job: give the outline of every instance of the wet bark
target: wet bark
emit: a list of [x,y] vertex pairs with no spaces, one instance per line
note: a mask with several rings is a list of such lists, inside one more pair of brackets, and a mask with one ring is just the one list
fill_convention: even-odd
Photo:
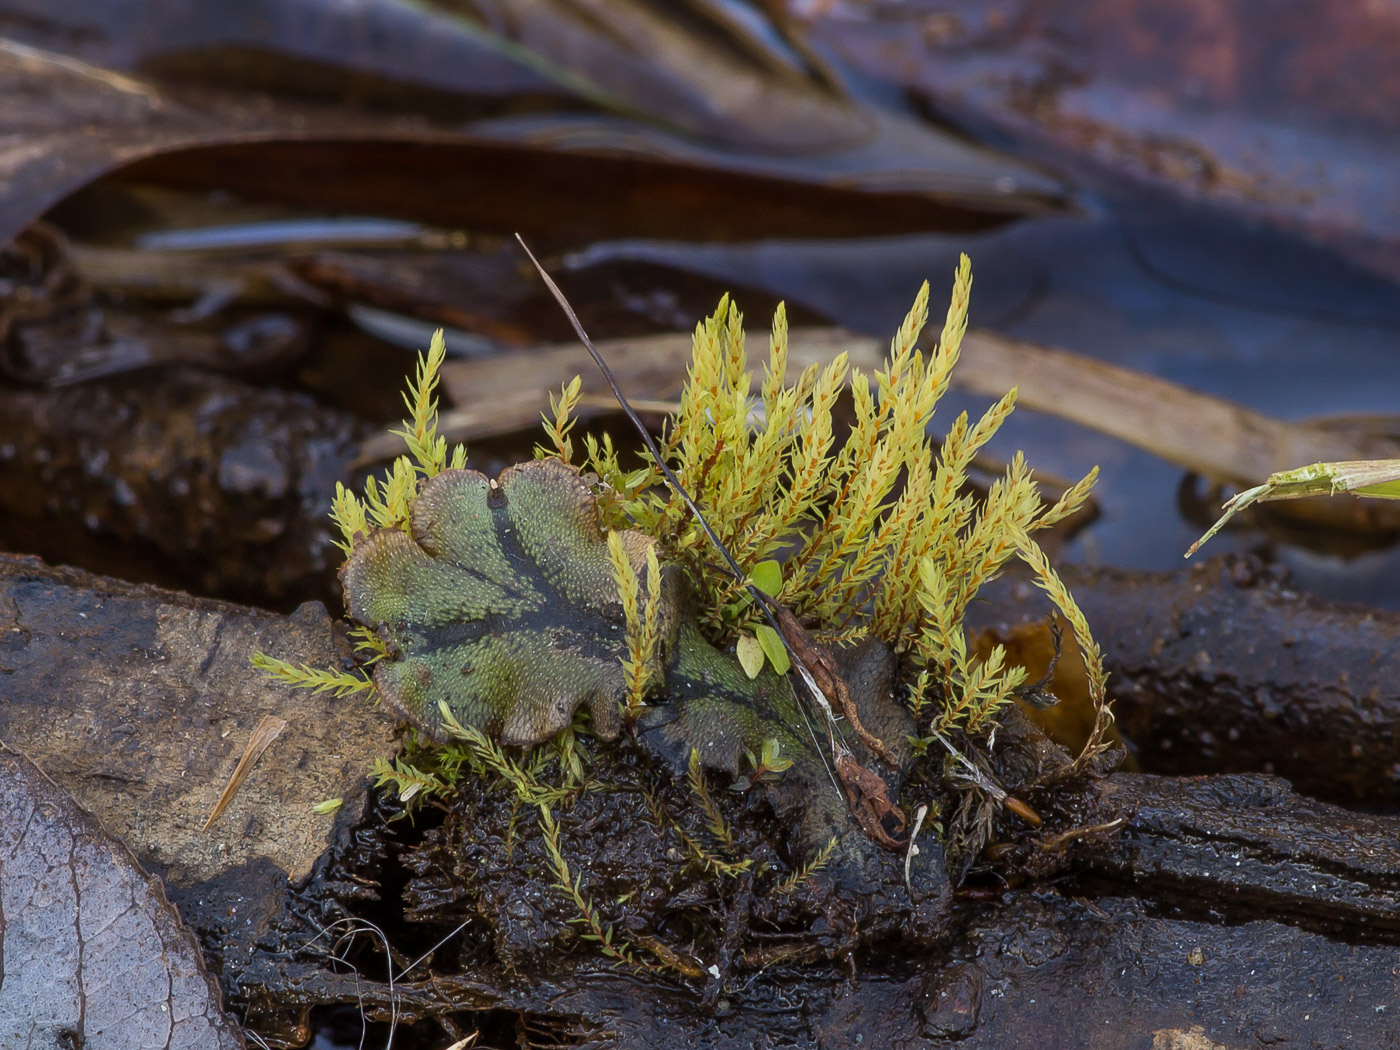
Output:
[[[288,688],[253,668],[249,658],[258,651],[319,666],[337,666],[348,653],[323,606],[311,602],[289,618],[43,565],[36,559],[0,556],[0,740],[21,750],[132,848],[141,864],[161,872],[173,892],[185,891],[263,860],[281,873],[282,882],[305,880],[323,851],[348,833],[369,802],[365,773],[375,756],[390,754],[396,745],[393,721],[374,706]],[[267,750],[227,810],[206,831],[203,827],[261,717],[282,717],[289,725]],[[311,807],[330,797],[344,800],[336,815],[316,814]]]
[[[1117,722],[1145,770],[1163,773],[1269,772],[1285,777],[1301,792],[1330,800],[1388,807],[1400,804],[1400,692],[1389,655],[1400,650],[1400,613],[1328,602],[1297,593],[1252,562],[1226,557],[1167,574],[1067,568],[1063,574],[1103,650]],[[984,592],[990,603],[969,611],[969,619],[998,628],[1043,616],[1044,601],[1028,581],[1005,581]]]
[[1232,775],[1185,779],[1123,774],[1108,779],[1094,790],[1102,805],[1125,818],[1122,834],[1109,844],[1101,840],[1076,848],[1075,870],[1104,884],[1145,889],[1157,903],[1193,916],[1235,923],[1266,919],[1337,935],[1344,940],[1400,944],[1400,817],[1360,814],[1295,794],[1281,778],[1264,775]]

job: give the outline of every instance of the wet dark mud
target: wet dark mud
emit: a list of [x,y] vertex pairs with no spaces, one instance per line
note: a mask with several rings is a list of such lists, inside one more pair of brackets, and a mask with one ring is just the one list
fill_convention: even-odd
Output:
[[[514,896],[493,876],[506,816],[478,803],[460,812],[482,823],[429,833],[407,855],[415,868],[455,838],[461,883],[414,876],[409,881],[410,929],[437,915],[413,941],[431,947],[442,933],[457,932],[420,971],[388,987],[367,965],[358,978],[294,951],[259,995],[264,1007],[314,1001],[352,1003],[380,1021],[446,1019],[468,1031],[482,1029],[505,1045],[527,1032],[523,1045],[678,1048],[688,1046],[1117,1047],[1389,1046],[1398,1031],[1388,1013],[1400,967],[1400,930],[1395,921],[1395,820],[1347,815],[1294,794],[1274,777],[1238,777],[1201,780],[1115,775],[1047,812],[1047,831],[1017,839],[1021,857],[998,871],[1017,885],[983,877],[965,885],[936,943],[893,929],[836,958],[781,959],[756,967],[739,957],[726,977],[651,974],[581,954],[557,890],[546,879],[517,881]],[[613,798],[579,814],[570,852],[598,878],[588,884],[600,902],[648,863],[660,836],[641,805],[631,814]],[[724,929],[747,888],[739,881],[720,897],[690,896],[689,929]],[[688,918],[682,911],[656,921],[658,899],[685,900],[691,878],[675,867],[657,899],[638,903],[650,927],[674,935]],[[521,825],[514,845],[523,870],[539,865],[537,834]],[[633,836],[598,837],[598,815],[639,820]],[[1124,820],[1119,831],[1077,833],[1060,819]],[[723,958],[701,937],[696,937],[697,962]],[[746,936],[755,936],[767,923],[757,917]]]

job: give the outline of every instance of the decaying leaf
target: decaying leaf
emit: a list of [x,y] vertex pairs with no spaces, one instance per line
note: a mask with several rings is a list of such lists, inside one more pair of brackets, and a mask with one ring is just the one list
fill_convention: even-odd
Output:
[[217,987],[204,967],[199,946],[165,896],[161,882],[142,871],[130,853],[26,758],[0,743],[0,1045],[7,1047],[85,1047],[97,1050],[188,1047],[203,1050],[233,1050],[244,1045],[236,1027],[223,1012]]
[[891,765],[898,765],[898,759],[886,745],[864,727],[857,708],[832,656],[816,642],[791,612],[780,606],[777,611],[778,621],[785,636],[823,693],[846,720],[865,745]]
[[890,849],[902,850],[908,845],[908,841],[898,841],[886,831],[884,824],[886,818],[890,819],[896,832],[902,831],[906,825],[905,815],[890,801],[888,785],[877,775],[859,764],[849,754],[836,755],[835,764],[836,772],[847,792],[851,810],[858,823],[873,840]]
[[[510,745],[529,746],[542,742],[569,725],[578,706],[588,705],[595,733],[611,740],[620,729],[620,706],[626,696],[624,615],[592,494],[576,470],[556,460],[541,460],[508,468],[496,482],[473,470],[447,470],[425,483],[412,507],[411,532],[382,528],[357,541],[341,575],[351,616],[386,641],[391,656],[375,664],[374,681],[387,704],[437,741],[450,736],[441,705],[461,724],[480,729]],[[628,558],[639,578],[647,572],[646,550],[654,541],[632,530],[621,534]],[[659,678],[675,632],[672,625],[653,654]],[[674,620],[677,597],[672,587],[662,599],[662,625]]]
[[1324,462],[1271,474],[1264,483],[1239,493],[1225,504],[1222,515],[1209,530],[1188,549],[1185,556],[1189,557],[1222,528],[1236,514],[1257,502],[1335,495],[1340,492],[1386,499],[1400,499],[1400,459],[1366,461]]

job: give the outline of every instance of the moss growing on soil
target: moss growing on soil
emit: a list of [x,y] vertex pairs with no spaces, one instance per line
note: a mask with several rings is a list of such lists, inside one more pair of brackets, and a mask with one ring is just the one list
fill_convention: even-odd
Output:
[[[324,673],[259,657],[261,667],[301,686],[376,695],[419,731],[404,755],[376,766],[378,780],[404,797],[452,799],[436,875],[421,874],[422,900],[457,900],[494,929],[497,961],[509,966],[585,943],[616,963],[688,977],[838,951],[897,929],[935,936],[951,896],[940,843],[926,832],[916,851],[896,835],[912,823],[915,801],[898,808],[901,788],[927,812],[956,804],[951,772],[977,795],[976,823],[1004,798],[975,748],[1028,678],[998,647],[981,657],[970,650],[961,622],[969,601],[1016,556],[1029,566],[1074,633],[1101,711],[1104,675],[1087,625],[1032,535],[1075,511],[1087,496],[1093,473],[1047,508],[1021,455],[980,502],[966,492],[967,467],[1014,407],[1014,390],[973,423],[961,414],[937,446],[927,428],[960,350],[972,277],[964,256],[938,346],[926,356],[917,346],[927,315],[927,285],[894,338],[885,367],[868,378],[841,358],[788,380],[786,319],[775,317],[763,376],[750,373],[740,314],[727,300],[699,327],[679,415],[663,436],[662,453],[749,579],[726,575],[700,525],[651,460],[624,467],[610,440],[586,438],[580,464],[571,434],[577,380],[553,399],[540,458],[491,478],[465,468],[466,452],[437,435],[435,388],[445,349],[437,337],[408,389],[407,453],[357,495],[338,486],[332,510],[348,556],[341,576],[364,671]],[[752,582],[789,609],[830,649],[854,704],[822,739],[786,668],[786,655],[746,587]],[[515,923],[499,897],[527,886],[550,886],[549,902]],[[832,409],[849,388],[855,423],[841,442]],[[458,892],[439,884],[442,871],[463,880]],[[632,852],[610,861],[617,840],[633,843]],[[478,858],[468,873],[454,852]]]

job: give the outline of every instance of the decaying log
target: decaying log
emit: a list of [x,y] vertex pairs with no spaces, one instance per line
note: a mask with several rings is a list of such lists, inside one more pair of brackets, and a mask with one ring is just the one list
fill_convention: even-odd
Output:
[[1296,795],[1282,778],[1259,774],[1185,778],[1119,774],[1097,785],[1096,791],[1105,809],[1125,818],[1122,834],[1108,842],[1099,837],[1077,848],[1076,869],[1112,883],[1126,883],[1187,914],[1231,921],[1270,919],[1339,934],[1344,939],[1400,943],[1400,818],[1362,814]]
[[691,988],[582,963],[572,971],[545,977],[485,971],[416,973],[394,987],[299,963],[283,971],[292,997],[359,1004],[372,1017],[414,1019],[464,1011],[516,1014],[569,1045],[648,1048],[857,1045],[1038,1050],[1065,1047],[1243,1050],[1261,1045],[1393,1046],[1400,1030],[1392,1012],[1400,983],[1400,819],[1352,814],[1296,795],[1275,777],[1255,776],[1185,779],[1119,774],[1071,796],[1055,820],[1127,821],[1121,832],[1047,833],[1020,845],[1056,876],[996,895],[968,897],[957,906],[957,934],[935,950],[894,941],[843,964],[770,970],[723,990],[716,1010],[704,1007],[703,986]]
[[[1066,568],[1063,573],[1103,650],[1117,722],[1145,769],[1163,773],[1270,772],[1285,777],[1302,792],[1335,801],[1387,806],[1400,805],[1400,685],[1392,655],[1400,651],[1400,613],[1323,601],[1292,591],[1251,561],[1225,557],[1166,574]],[[982,591],[988,602],[969,609],[969,618],[997,632],[1044,614],[1045,602],[1028,580],[1007,580]]]
[[254,386],[226,377],[183,368],[54,390],[0,388],[0,542],[43,555],[83,561],[128,578],[265,603],[327,594],[339,558],[325,514],[329,495],[345,474],[366,425],[300,395]]

